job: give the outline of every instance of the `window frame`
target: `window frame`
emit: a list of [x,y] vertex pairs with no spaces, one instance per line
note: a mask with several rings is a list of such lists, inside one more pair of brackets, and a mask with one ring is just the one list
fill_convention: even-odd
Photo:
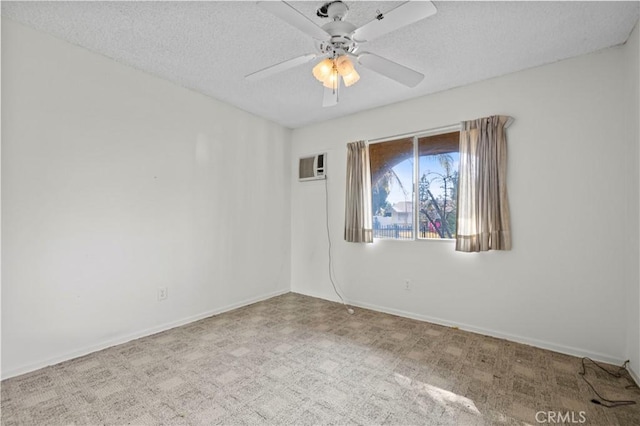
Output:
[[419,145],[418,141],[420,138],[455,132],[460,132],[462,128],[460,123],[414,132],[413,132],[375,139],[367,140],[367,146],[378,143],[391,142],[396,140],[412,138],[413,146],[413,169],[412,196],[413,210],[412,239],[386,238],[376,238],[374,235],[374,242],[385,241],[404,242],[427,241],[435,241],[452,243],[456,241],[455,237],[453,238],[419,238],[419,216],[420,212],[417,206],[419,206],[419,191],[417,186],[419,181]]

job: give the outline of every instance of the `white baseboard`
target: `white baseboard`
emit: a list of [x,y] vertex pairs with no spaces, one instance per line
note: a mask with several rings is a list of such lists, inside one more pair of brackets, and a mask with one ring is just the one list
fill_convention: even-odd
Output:
[[[353,307],[359,307],[412,319],[450,327],[456,327],[462,330],[507,340],[574,356],[583,357],[588,357],[596,361],[608,363],[616,365],[620,365],[625,361],[618,357],[573,347],[553,343],[545,341],[511,334],[489,329],[487,329],[453,321],[445,320],[438,318],[405,311],[352,300],[347,300],[347,304]],[[319,295],[300,293],[313,297],[327,299]],[[637,376],[634,371],[634,378],[637,382]]]
[[290,292],[291,291],[287,288],[234,303],[195,315],[135,332],[113,338],[102,342],[98,344],[92,345],[57,356],[23,366],[7,371],[1,371],[1,379],[3,380],[43,368],[52,365],[86,355],[101,350],[164,331],[200,320],[205,318],[265,300]]
[[[58,356],[7,371],[2,371],[1,380],[13,377],[101,350],[133,340],[151,335],[225,312],[275,297],[290,292],[289,288],[276,291],[241,301],[192,316],[136,332],[121,336]],[[349,306],[358,307],[440,325],[459,328],[463,330],[525,344],[570,355],[582,357],[586,356],[595,360],[617,365],[623,364],[624,360],[604,354],[519,336],[492,330],[409,312],[362,302],[347,300]],[[318,294],[303,293],[299,291],[293,291],[296,293],[329,301],[341,303],[337,300],[332,300]],[[630,374],[637,384],[640,384],[639,376],[633,369],[629,367]]]

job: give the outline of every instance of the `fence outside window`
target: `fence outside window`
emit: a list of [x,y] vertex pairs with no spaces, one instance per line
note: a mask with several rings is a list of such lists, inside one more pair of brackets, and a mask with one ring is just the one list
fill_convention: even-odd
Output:
[[[413,239],[412,231],[414,227],[410,224],[402,225],[404,224],[396,224],[382,225],[376,221],[373,222],[373,234],[374,238],[388,239],[411,240]],[[419,238],[428,239],[441,239],[440,235],[432,229],[429,222],[425,221],[420,223],[419,228]]]

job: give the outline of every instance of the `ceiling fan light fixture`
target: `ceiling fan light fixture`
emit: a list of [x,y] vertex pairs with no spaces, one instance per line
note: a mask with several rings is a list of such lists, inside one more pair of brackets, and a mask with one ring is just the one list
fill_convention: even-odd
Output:
[[342,55],[335,59],[335,63],[339,73],[342,76],[348,75],[354,71],[354,67],[351,61],[348,56],[344,55]]
[[317,64],[313,69],[313,76],[319,81],[323,83],[331,76],[334,67],[334,63],[332,59],[327,58]]
[[356,83],[360,78],[359,74],[353,68],[352,72],[346,75],[342,75],[343,81],[346,87],[348,87]]
[[336,69],[332,68],[331,72],[328,75],[322,82],[325,88],[335,89],[337,87],[338,81],[340,77]]
[[348,87],[356,83],[360,78],[350,58],[346,55],[342,55],[335,59],[336,68],[338,72],[343,79],[345,86]]
[[326,58],[314,67],[312,72],[315,78],[328,88],[336,88],[338,81],[341,76],[346,87],[348,87],[356,83],[360,77],[349,57],[345,55],[341,55],[335,59]]

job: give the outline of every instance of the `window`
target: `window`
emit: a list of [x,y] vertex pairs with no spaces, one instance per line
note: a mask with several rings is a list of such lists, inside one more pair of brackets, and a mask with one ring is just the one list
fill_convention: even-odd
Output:
[[459,156],[458,152],[459,131],[449,131],[427,134],[419,134],[370,144],[369,149],[371,168],[372,205],[374,238],[407,240],[422,239],[455,239]]

